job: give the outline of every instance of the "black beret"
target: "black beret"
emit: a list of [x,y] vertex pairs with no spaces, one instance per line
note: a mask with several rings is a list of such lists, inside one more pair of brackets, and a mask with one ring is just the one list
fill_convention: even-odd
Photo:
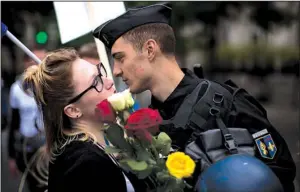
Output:
[[108,21],[96,28],[93,32],[93,36],[103,42],[107,48],[111,49],[115,41],[124,34],[132,29],[145,24],[154,23],[165,23],[170,25],[171,14],[172,10],[170,3],[159,3],[161,4],[156,4],[148,6],[142,7],[138,7],[129,9],[123,14],[114,19]]

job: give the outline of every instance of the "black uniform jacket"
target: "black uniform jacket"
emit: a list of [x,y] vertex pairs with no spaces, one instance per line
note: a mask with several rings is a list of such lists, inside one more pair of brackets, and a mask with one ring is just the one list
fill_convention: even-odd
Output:
[[[185,74],[184,78],[182,80],[176,88],[167,99],[163,102],[157,101],[152,95],[150,108],[158,109],[160,113],[164,120],[172,118],[176,113],[181,104],[187,95],[191,93],[196,87],[201,80],[197,76],[187,69],[182,69]],[[277,135],[271,135],[274,137],[279,137],[282,144],[278,149],[278,153],[282,154],[282,156],[275,159],[267,164],[275,173],[279,178],[286,192],[290,192],[294,191],[294,186],[293,182],[295,177],[296,171],[296,167],[288,148],[284,139],[280,136],[278,132],[272,133]],[[171,126],[164,126],[162,131],[166,132],[171,138],[173,143],[172,144],[173,148],[183,150],[191,134],[190,130],[176,130]]]

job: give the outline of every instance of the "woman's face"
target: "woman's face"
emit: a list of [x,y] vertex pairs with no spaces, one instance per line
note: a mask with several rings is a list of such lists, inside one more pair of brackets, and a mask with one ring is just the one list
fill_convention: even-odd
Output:
[[73,82],[75,90],[74,99],[71,104],[74,106],[75,113],[77,113],[76,117],[81,118],[85,120],[92,121],[99,119],[96,115],[95,112],[96,105],[103,100],[107,98],[116,92],[113,81],[106,78],[106,72],[104,68],[101,64],[97,65],[94,65],[82,59],[77,59],[73,64]]

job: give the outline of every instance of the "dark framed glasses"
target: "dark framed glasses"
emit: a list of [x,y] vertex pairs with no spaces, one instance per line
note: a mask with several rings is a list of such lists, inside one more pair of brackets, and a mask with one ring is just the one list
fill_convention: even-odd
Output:
[[92,85],[78,95],[76,96],[67,103],[70,104],[75,102],[79,100],[83,95],[89,91],[89,90],[94,89],[99,93],[103,90],[103,77],[107,78],[107,72],[105,68],[102,63],[100,63],[96,65],[98,72],[98,74],[93,81]]

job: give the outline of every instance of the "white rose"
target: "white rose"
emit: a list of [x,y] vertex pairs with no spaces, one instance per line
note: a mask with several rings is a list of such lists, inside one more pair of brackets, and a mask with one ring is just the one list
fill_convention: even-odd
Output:
[[107,99],[112,106],[115,111],[123,111],[130,108],[134,105],[134,101],[131,94],[129,90],[128,89],[124,91],[119,93],[114,94],[111,96],[107,98]]
[[131,108],[134,104],[134,98],[133,100],[132,95],[129,90],[129,89],[126,90],[122,92],[122,93],[124,97],[124,99],[126,103],[126,109],[127,109]]

